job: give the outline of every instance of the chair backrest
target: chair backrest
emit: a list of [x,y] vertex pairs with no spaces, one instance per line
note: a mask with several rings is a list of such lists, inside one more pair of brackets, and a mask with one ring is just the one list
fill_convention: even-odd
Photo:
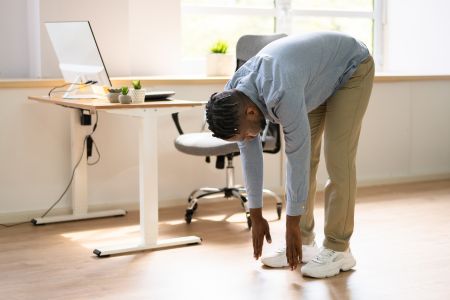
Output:
[[236,70],[240,67],[247,61],[258,53],[260,50],[273,41],[288,36],[285,34],[272,34],[270,35],[245,35],[240,37],[237,43],[236,48],[236,57],[237,61]]
[[[260,50],[273,41],[288,36],[285,34],[274,34],[270,35],[245,35],[239,38],[236,47],[236,57],[237,61],[236,70],[240,68],[247,61],[258,53]],[[273,147],[264,147],[264,152],[269,153],[276,153],[280,151],[281,147],[281,140],[280,127],[278,124],[270,123],[270,121],[267,125],[268,127],[266,136],[274,138],[276,142],[275,142]]]

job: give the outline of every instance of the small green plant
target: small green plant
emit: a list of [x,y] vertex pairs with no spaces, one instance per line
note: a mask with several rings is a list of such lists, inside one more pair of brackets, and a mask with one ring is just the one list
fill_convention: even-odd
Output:
[[122,95],[127,95],[129,91],[129,88],[126,86],[125,86],[121,88],[121,91]]
[[111,93],[121,93],[122,91],[122,89],[120,88],[114,89],[116,88],[108,88],[108,92]]
[[218,40],[215,44],[214,43],[210,50],[212,53],[225,54],[227,53],[228,48],[228,44],[227,42],[222,40]]
[[138,90],[142,88],[141,85],[141,84],[140,80],[133,80],[132,83],[134,89]]

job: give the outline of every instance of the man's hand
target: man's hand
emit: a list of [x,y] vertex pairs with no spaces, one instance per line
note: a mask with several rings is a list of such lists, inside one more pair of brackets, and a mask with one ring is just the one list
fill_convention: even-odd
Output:
[[302,259],[302,250],[301,233],[299,225],[301,216],[287,216],[286,223],[286,252],[287,260],[291,269],[291,270],[295,270]]
[[250,215],[252,223],[252,235],[254,254],[255,260],[262,256],[262,249],[264,241],[264,235],[268,243],[272,242],[270,234],[269,225],[267,220],[262,217],[262,208],[256,208],[254,209],[250,209]]

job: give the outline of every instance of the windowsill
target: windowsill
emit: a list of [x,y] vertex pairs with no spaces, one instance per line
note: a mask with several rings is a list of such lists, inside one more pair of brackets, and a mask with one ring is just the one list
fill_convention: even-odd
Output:
[[[130,85],[130,81],[136,79],[140,79],[143,86],[176,85],[197,85],[220,84],[224,84],[228,81],[229,77],[225,76],[210,77],[204,76],[149,76],[145,77],[112,77],[111,80],[114,86]],[[0,88],[48,88],[64,84],[63,79],[0,79]],[[391,82],[414,81],[425,81],[450,80],[450,74],[423,75],[417,74],[391,74],[381,73],[375,75],[375,82]]]

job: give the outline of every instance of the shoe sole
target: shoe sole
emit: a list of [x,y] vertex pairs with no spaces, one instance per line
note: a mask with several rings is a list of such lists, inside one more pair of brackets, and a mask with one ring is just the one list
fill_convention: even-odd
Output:
[[[301,263],[305,264],[312,260],[315,256],[319,254],[320,251],[317,247],[316,250],[313,254],[308,257],[308,259],[303,259],[306,257],[304,256],[303,255],[302,259]],[[263,259],[261,261],[263,265],[272,268],[282,268],[289,267],[289,264],[281,265],[282,266],[268,263],[270,262],[264,262]]]
[[[289,267],[289,264],[283,265],[279,266],[281,265],[276,265],[276,267],[273,263],[272,265],[269,263],[261,261],[264,266],[272,268],[284,268]],[[310,259],[306,260],[304,260],[302,259],[301,263],[304,264],[305,264],[312,260],[315,256],[312,256]]]
[[341,266],[336,269],[332,269],[328,272],[320,274],[312,274],[307,272],[303,273],[302,271],[302,275],[305,276],[313,278],[319,278],[319,279],[331,277],[338,275],[341,271],[345,272],[348,271],[353,268],[356,264],[356,260],[353,258],[348,258]]

